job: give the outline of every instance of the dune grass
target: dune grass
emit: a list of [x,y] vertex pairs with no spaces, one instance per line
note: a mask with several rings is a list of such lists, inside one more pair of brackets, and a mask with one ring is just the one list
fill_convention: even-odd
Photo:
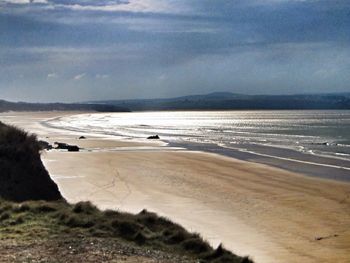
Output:
[[202,260],[199,262],[243,262],[247,263],[252,261],[247,258],[242,258],[235,255],[225,249],[220,245],[217,249],[214,249],[196,233],[189,233],[183,227],[153,213],[144,210],[137,214],[132,214],[109,210],[101,211],[88,202],[80,202],[74,205],[70,205],[64,201],[49,202],[45,201],[29,201],[21,203],[15,203],[2,200],[0,203],[0,235],[1,239],[12,238],[23,240],[29,240],[33,238],[49,239],[53,239],[61,235],[82,236],[104,238],[117,238],[144,248],[161,250],[180,255],[185,255],[192,259]]
[[0,197],[9,200],[17,201],[34,200],[58,200],[62,198],[57,186],[51,179],[48,173],[42,163],[40,157],[40,145],[35,135],[29,134],[22,130],[12,126],[6,125],[0,122]]

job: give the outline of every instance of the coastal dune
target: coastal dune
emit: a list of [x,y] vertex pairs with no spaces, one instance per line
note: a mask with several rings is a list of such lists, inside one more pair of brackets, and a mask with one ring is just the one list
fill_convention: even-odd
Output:
[[246,162],[213,154],[183,150],[164,146],[160,143],[142,143],[118,141],[110,137],[88,135],[86,140],[78,140],[78,133],[44,127],[39,122],[61,115],[58,113],[12,113],[1,115],[2,120],[38,134],[42,138],[51,142],[58,141],[73,143],[85,149],[80,152],[72,153],[56,150],[43,153],[42,157],[45,165],[53,179],[58,185],[63,196],[70,202],[89,200],[101,208],[110,208],[133,212],[138,212],[145,208],[167,217],[189,229],[198,232],[214,246],[222,242],[225,247],[240,255],[249,255],[257,262],[350,262],[350,183],[313,178],[260,164]]

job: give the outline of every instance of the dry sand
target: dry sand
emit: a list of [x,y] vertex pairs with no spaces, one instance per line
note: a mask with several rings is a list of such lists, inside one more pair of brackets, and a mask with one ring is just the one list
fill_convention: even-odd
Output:
[[108,137],[88,135],[86,140],[76,139],[82,134],[44,127],[38,122],[62,115],[62,113],[8,113],[0,115],[0,120],[11,123],[36,133],[42,138],[52,142],[59,141],[73,143],[81,146],[86,149],[78,153],[51,151],[43,154],[44,163],[66,199],[71,202],[89,200],[102,208],[110,208],[133,212],[146,208],[181,224],[190,230],[199,232],[214,245],[223,242],[225,246],[240,255],[250,255],[257,263],[270,262],[350,262],[350,184],[312,178],[263,165],[246,162],[213,154],[194,152],[170,148],[158,143],[142,143],[121,141]]

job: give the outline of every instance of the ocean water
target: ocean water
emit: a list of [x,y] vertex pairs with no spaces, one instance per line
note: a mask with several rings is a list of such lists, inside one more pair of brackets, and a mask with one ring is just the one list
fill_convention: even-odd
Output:
[[333,168],[341,167],[350,173],[350,111],[186,111],[166,112],[157,112],[111,113],[83,114],[59,118],[47,122],[51,126],[71,130],[113,135],[126,139],[143,139],[151,135],[157,134],[164,140],[174,145],[182,145],[188,147],[195,146],[200,149],[208,149],[212,152],[215,147],[221,153],[229,155],[230,150],[243,153],[255,154],[265,158],[275,158],[296,160],[301,162],[320,163]]

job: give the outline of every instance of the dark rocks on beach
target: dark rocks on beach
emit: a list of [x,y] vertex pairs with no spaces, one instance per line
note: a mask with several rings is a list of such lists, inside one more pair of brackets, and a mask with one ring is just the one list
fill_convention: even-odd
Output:
[[155,136],[150,136],[146,139],[159,139],[161,138],[157,135],[153,135]]
[[67,146],[68,148],[68,144],[64,143],[56,142],[53,144],[56,145],[55,149],[68,149]]
[[37,142],[39,143],[38,144],[41,150],[49,150],[53,149],[53,146],[49,143],[45,141],[41,140]]
[[66,143],[55,142],[54,144],[56,145],[55,149],[61,149],[68,150],[70,152],[79,152],[80,148],[78,146],[74,145],[70,145]]
[[81,136],[80,135],[79,140],[83,139],[87,139],[86,138],[85,136]]
[[68,147],[68,151],[71,152],[79,152],[79,150],[80,150],[78,146],[74,145],[69,145]]

